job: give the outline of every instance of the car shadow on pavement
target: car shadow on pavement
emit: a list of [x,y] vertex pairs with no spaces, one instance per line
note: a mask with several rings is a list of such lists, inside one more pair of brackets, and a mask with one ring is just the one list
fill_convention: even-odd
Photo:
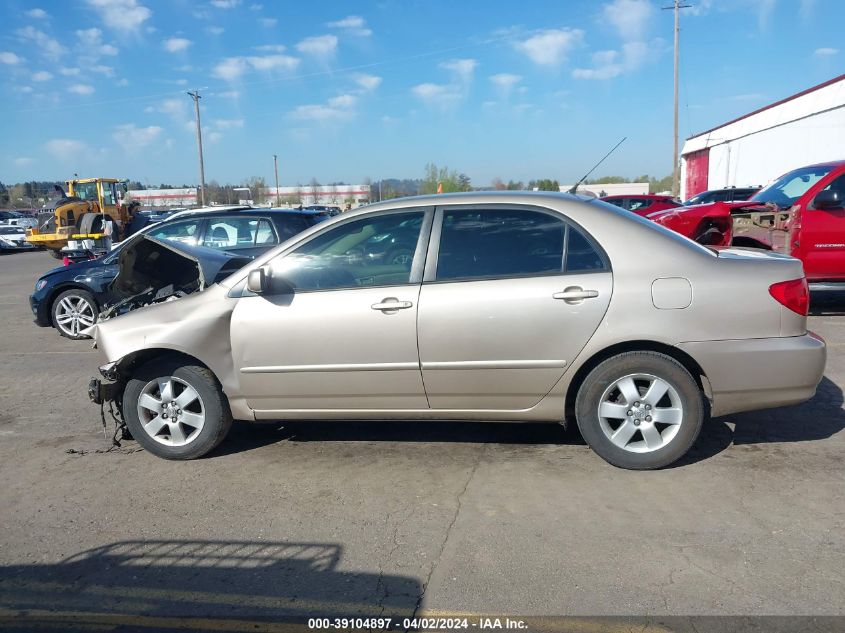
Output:
[[360,442],[451,443],[535,445],[548,444],[585,445],[577,430],[552,423],[535,423],[422,421],[410,420],[376,421],[340,420],[336,421],[309,421],[262,423],[236,422],[226,440],[208,456],[217,457],[240,452],[283,441],[302,442]]
[[731,445],[748,445],[770,443],[816,441],[829,438],[845,429],[845,414],[843,393],[841,388],[827,377],[823,377],[813,399],[798,405],[731,415],[713,419],[706,423],[696,443],[687,455],[672,466],[681,466],[707,459],[723,451]]
[[5,630],[99,630],[102,626],[165,630],[189,628],[203,630],[255,630],[268,623],[296,623],[304,630],[307,617],[377,616],[410,617],[417,607],[423,589],[419,579],[385,574],[379,570],[368,572],[337,571],[343,548],[339,544],[248,541],[155,540],[117,542],[76,554],[55,564],[0,565],[0,629]]

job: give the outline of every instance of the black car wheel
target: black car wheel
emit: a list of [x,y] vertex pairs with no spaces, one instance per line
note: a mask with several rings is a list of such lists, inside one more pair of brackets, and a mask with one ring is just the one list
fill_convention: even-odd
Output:
[[90,338],[80,332],[95,324],[98,318],[99,310],[92,294],[84,290],[74,288],[64,292],[57,296],[52,305],[51,314],[52,323],[62,336],[76,340]]

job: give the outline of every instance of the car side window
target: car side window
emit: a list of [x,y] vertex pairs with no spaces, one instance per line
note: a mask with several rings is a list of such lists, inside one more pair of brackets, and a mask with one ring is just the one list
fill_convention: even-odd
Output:
[[566,224],[562,219],[546,213],[527,210],[446,210],[443,215],[436,274],[437,281],[464,280],[482,278],[526,276],[561,273]]
[[411,273],[424,216],[424,211],[412,211],[371,216],[341,224],[319,234],[291,252],[277,257],[270,263],[272,277],[281,276],[297,290],[324,290],[409,284]]
[[638,199],[634,198],[636,199],[631,199],[629,210],[633,211],[650,207],[653,201],[650,199]]
[[830,190],[835,190],[839,191],[841,196],[845,196],[845,175],[842,175],[833,180],[829,185],[824,188],[825,191]]
[[251,248],[255,246],[259,222],[259,218],[241,217],[209,218],[202,246],[225,250],[235,250],[245,248]]
[[280,234],[281,241],[285,241],[291,237],[309,228],[312,224],[309,220],[304,217],[297,215],[292,215],[289,217],[284,217],[276,221],[276,226]]
[[161,239],[165,239],[193,245],[196,245],[197,237],[198,220],[185,220],[187,221],[171,222],[165,223],[160,226],[153,229],[149,232],[150,236]]
[[591,271],[597,271],[606,269],[606,265],[603,257],[581,231],[569,225],[567,234],[566,245],[565,272],[569,273]]

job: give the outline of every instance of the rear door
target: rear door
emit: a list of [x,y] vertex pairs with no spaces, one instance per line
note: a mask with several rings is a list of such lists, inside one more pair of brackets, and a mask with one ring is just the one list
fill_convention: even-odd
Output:
[[432,409],[513,410],[533,407],[548,393],[597,328],[607,308],[612,290],[612,275],[605,254],[585,232],[556,213],[536,207],[491,205],[442,207],[437,210],[419,303],[418,340],[423,379],[429,403]]

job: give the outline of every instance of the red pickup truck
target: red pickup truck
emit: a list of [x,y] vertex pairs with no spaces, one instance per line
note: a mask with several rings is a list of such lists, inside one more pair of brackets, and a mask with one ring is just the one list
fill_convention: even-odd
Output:
[[788,254],[802,260],[808,281],[816,288],[845,288],[845,160],[802,167],[785,174],[746,201],[730,203],[720,202],[655,212],[645,217],[706,245],[754,247]]

